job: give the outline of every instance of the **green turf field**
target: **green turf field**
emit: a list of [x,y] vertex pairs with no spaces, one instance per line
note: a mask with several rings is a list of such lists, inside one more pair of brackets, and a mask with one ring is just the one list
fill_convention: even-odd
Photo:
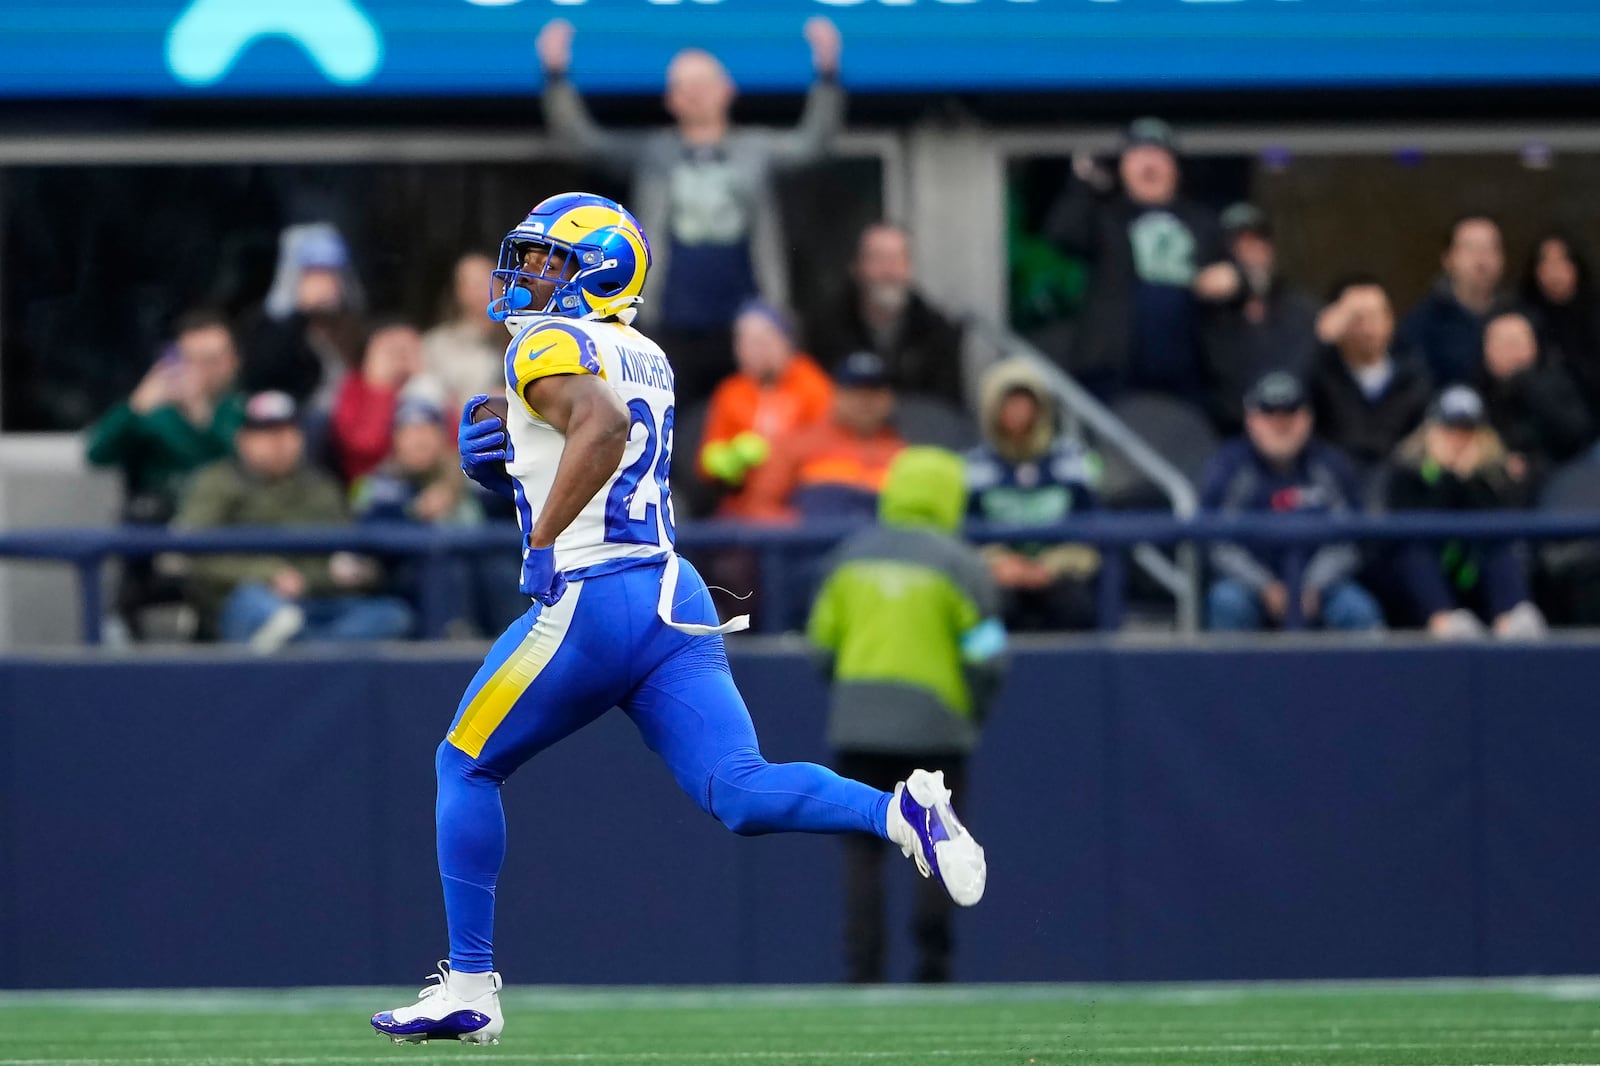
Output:
[[887,988],[870,990],[774,988],[668,990],[519,989],[506,993],[506,1040],[497,1048],[469,1048],[454,1043],[396,1047],[367,1029],[365,1014],[407,1001],[411,989],[239,992],[0,993],[0,1062],[22,1066],[126,1064],[130,1066],[313,1066],[317,1064],[406,1063],[410,1066],[481,1059],[507,1063],[763,1064],[931,1063],[940,1066],[1117,1066],[1233,1063],[1279,1066],[1541,1066],[1600,1063],[1600,979],[1543,981],[1249,986],[980,986],[943,989]]

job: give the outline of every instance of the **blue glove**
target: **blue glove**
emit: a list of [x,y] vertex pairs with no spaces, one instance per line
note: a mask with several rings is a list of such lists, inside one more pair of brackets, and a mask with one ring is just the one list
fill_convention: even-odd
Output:
[[514,482],[505,469],[507,435],[504,422],[496,416],[474,422],[472,417],[475,410],[489,399],[486,395],[477,395],[468,400],[464,408],[458,431],[458,447],[461,457],[461,468],[467,477],[490,491],[509,499],[514,497]]
[[567,579],[555,570],[555,560],[553,546],[540,549],[530,548],[524,560],[519,591],[547,606],[552,606],[561,598],[567,587]]

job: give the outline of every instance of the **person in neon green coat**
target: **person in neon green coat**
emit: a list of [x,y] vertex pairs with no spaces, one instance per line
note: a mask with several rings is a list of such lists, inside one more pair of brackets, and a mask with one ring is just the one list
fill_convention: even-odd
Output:
[[[879,499],[879,523],[846,539],[831,557],[807,627],[808,637],[832,686],[828,735],[838,771],[867,783],[899,780],[915,765],[940,770],[958,791],[983,718],[1004,669],[1006,636],[999,618],[999,594],[980,555],[957,537],[965,507],[964,465],[959,456],[935,447],[906,448],[892,464]],[[845,943],[848,979],[858,983],[882,981],[885,973],[882,861],[885,851],[878,839],[847,838]],[[948,899],[936,883],[920,884],[915,919],[919,981],[948,981],[952,951]]]

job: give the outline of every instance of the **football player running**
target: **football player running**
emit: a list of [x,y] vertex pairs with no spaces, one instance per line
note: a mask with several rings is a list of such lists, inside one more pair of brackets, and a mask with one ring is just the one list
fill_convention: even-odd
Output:
[[750,716],[729,671],[721,634],[746,627],[745,615],[720,624],[701,576],[676,553],[668,482],[674,431],[673,373],[663,350],[631,327],[650,264],[649,242],[632,215],[618,203],[595,195],[569,192],[543,201],[505,237],[495,272],[489,314],[513,333],[505,358],[507,418],[479,418],[486,396],[469,400],[459,428],[463,468],[475,480],[515,501],[522,534],[520,591],[532,599],[531,608],[497,640],[465,693],[437,756],[437,849],[449,934],[449,957],[415,1003],[373,1015],[372,1026],[402,1043],[451,1038],[477,1044],[496,1044],[504,1026],[492,950],[496,884],[507,846],[500,785],[531,757],[618,706],[694,801],[735,833],[873,833],[897,845],[962,906],[979,902],[986,883],[985,853],[954,815],[942,774],[915,771],[890,795],[808,763],[772,764],[762,757]]

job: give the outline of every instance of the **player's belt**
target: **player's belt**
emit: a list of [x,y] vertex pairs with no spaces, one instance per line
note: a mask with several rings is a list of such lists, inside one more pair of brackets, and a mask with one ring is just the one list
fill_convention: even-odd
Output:
[[676,602],[676,593],[680,569],[680,561],[676,552],[669,552],[661,580],[661,590],[658,602],[658,615],[662,622],[671,628],[690,635],[718,635],[741,631],[749,628],[750,618],[748,614],[742,614],[718,625],[675,622],[671,615]]

